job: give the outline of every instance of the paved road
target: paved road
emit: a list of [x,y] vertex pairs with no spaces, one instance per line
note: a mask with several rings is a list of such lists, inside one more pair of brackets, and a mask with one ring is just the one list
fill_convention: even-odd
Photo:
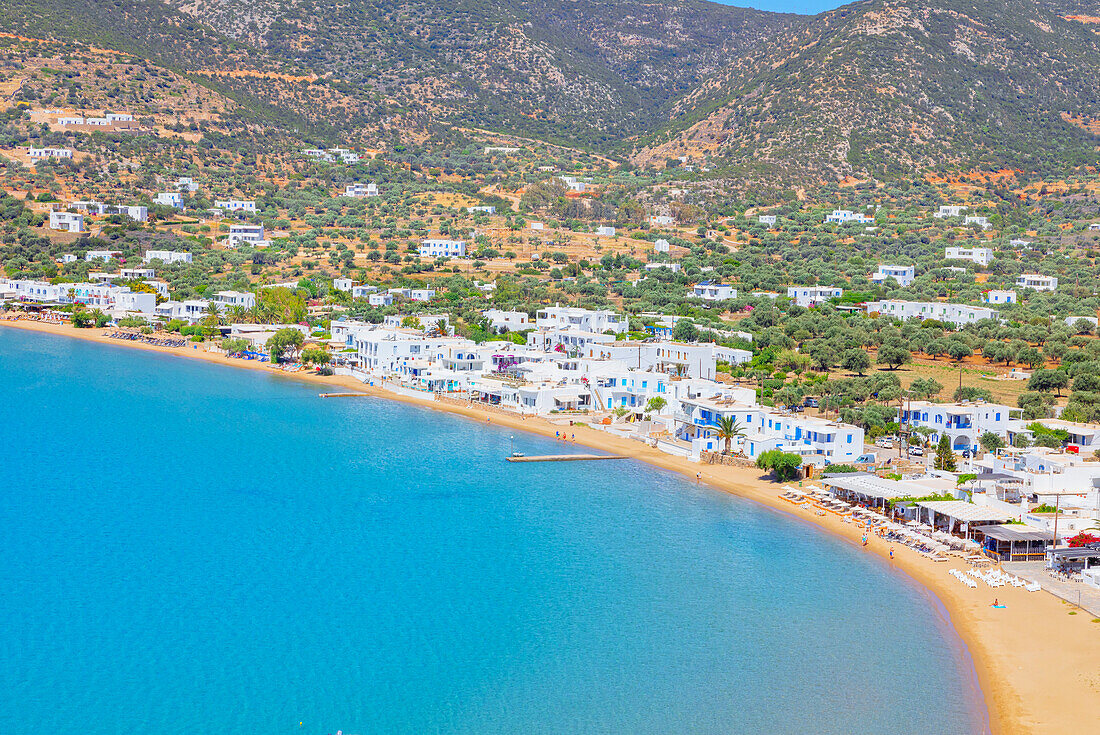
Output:
[[1100,590],[1079,582],[1066,582],[1056,579],[1047,573],[1045,562],[1038,561],[1034,562],[1006,562],[1002,564],[1003,569],[1007,572],[1028,580],[1039,583],[1043,589],[1074,605],[1078,605],[1096,617],[1100,617]]

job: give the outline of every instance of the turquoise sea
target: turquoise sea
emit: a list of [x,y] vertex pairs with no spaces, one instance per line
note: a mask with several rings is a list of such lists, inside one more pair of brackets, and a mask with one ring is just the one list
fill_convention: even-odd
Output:
[[[502,461],[511,447],[508,430],[386,400],[318,400],[316,386],[269,375],[0,327],[2,487],[0,494],[0,733],[57,735],[415,733],[925,733],[970,735],[986,728],[967,656],[932,599],[885,564],[799,521],[634,462],[514,465]],[[554,441],[516,434],[516,448],[529,453],[553,452]]]

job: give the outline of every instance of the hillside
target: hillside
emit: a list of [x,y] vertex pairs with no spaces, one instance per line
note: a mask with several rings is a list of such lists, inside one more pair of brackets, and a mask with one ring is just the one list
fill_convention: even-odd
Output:
[[232,101],[237,115],[259,126],[276,126],[312,140],[438,145],[455,126],[480,128],[628,156],[635,164],[660,166],[680,157],[707,163],[729,179],[802,183],[897,175],[919,170],[1018,168],[1049,171],[1096,163],[1100,112],[1100,24],[1065,18],[1100,16],[1100,3],[1087,0],[865,0],[813,17],[769,13],[695,0],[655,3],[638,0],[368,0],[356,3],[323,3],[318,0],[11,0],[0,7],[0,31],[36,38],[74,41],[125,52],[201,84]]
[[1100,115],[1100,37],[1089,25],[1068,21],[1029,0],[868,0],[820,16],[771,45],[756,64],[719,75],[677,104],[672,117],[679,123],[635,148],[632,159],[643,164],[681,156],[716,159],[720,163],[791,179],[883,176],[920,169],[1031,167],[1038,169],[1096,162],[1096,139],[1085,128]]

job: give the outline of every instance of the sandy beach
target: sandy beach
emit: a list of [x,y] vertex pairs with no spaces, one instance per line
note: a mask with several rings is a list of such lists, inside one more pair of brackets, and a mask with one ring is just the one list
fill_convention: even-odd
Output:
[[[874,536],[863,552],[873,554],[920,585],[938,600],[971,656],[988,712],[990,726],[993,733],[1056,733],[1096,731],[1100,714],[1100,621],[1045,592],[1029,593],[1020,588],[966,588],[946,572],[964,565],[958,560],[936,563],[903,546],[888,543]],[[0,321],[0,327],[37,331],[249,369],[316,384],[320,392],[339,390],[412,403],[465,416],[477,421],[553,437],[562,428],[560,419],[522,418],[512,414],[396,394],[381,388],[373,388],[350,377],[283,373],[267,364],[227,358],[188,343],[186,347],[171,348],[111,339],[103,331],[29,321]],[[754,501],[827,530],[859,548],[862,531],[832,514],[818,516],[779,498],[780,488],[753,469],[698,464],[581,424],[567,430],[576,436],[576,444],[630,457],[695,480],[698,472],[706,485]],[[991,606],[994,596],[1006,607],[997,610]],[[913,706],[935,707],[934,701]]]

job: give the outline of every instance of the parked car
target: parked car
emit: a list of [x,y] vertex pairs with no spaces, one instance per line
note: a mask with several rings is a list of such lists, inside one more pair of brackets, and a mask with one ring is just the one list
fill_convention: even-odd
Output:
[[819,404],[818,399],[814,398],[807,397],[805,400],[803,405],[806,407],[818,408]]
[[873,453],[866,453],[859,456],[856,461],[856,464],[875,464],[877,461],[877,456]]
[[911,446],[908,453],[912,456],[923,456],[924,452],[923,448],[919,446]]

